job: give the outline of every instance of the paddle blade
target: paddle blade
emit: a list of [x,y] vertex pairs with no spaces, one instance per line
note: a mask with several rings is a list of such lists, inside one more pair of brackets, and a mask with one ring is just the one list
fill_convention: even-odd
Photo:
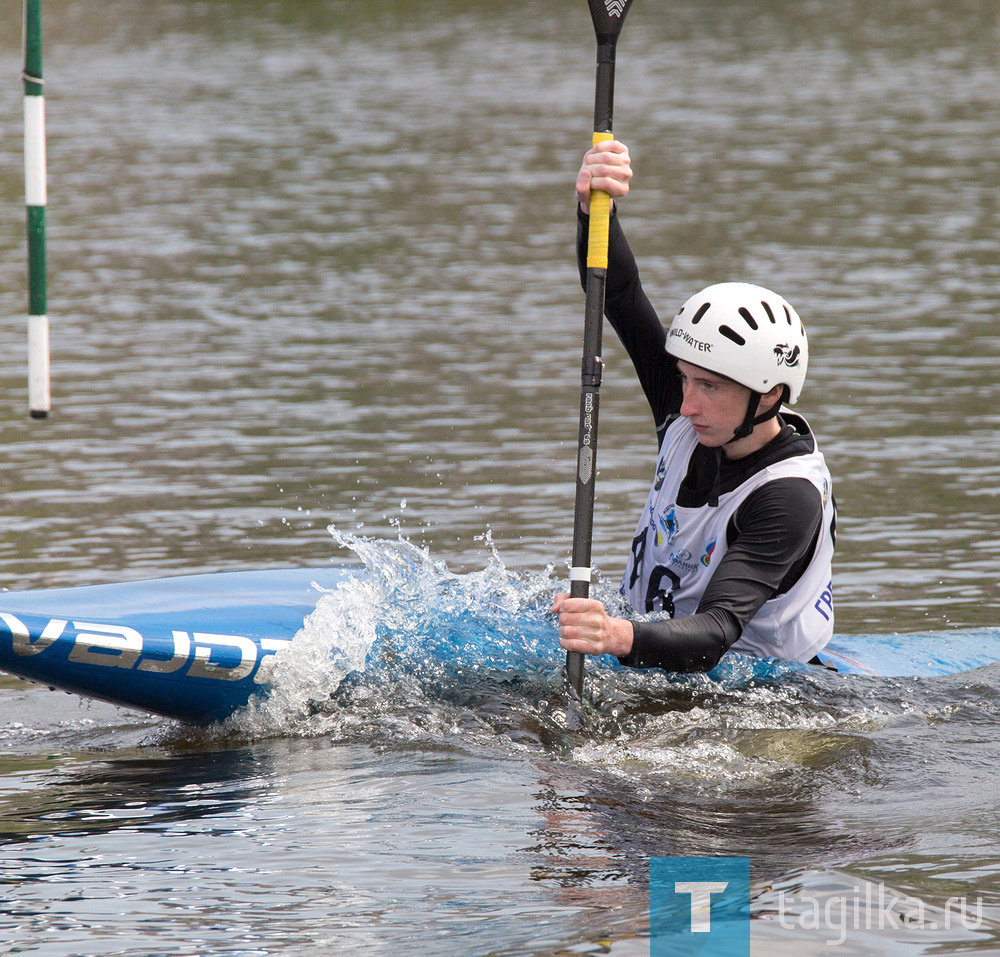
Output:
[[613,42],[621,31],[622,25],[633,0],[588,0],[596,34],[600,42]]

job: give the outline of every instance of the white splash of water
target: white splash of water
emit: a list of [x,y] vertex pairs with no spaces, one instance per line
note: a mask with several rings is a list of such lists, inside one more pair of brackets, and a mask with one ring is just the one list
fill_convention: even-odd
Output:
[[[537,659],[538,636],[524,633],[524,608],[553,591],[549,568],[526,580],[507,572],[488,532],[481,537],[486,547],[486,565],[481,571],[458,575],[450,572],[445,563],[432,558],[428,549],[403,538],[374,540],[329,527],[336,544],[354,551],[363,567],[332,589],[325,589],[293,641],[276,653],[271,673],[269,694],[256,700],[228,721],[226,729],[245,736],[324,734],[333,724],[351,720],[349,715],[332,714],[329,704],[347,676],[382,667],[397,656],[410,672],[424,673],[449,661],[469,659],[475,665]],[[377,661],[368,658],[380,636],[383,640]]]
[[226,722],[229,730],[255,737],[273,735],[322,733],[322,721],[315,719],[316,703],[328,699],[349,673],[364,670],[367,653],[376,639],[377,587],[370,579],[360,576],[343,580],[334,589],[324,589],[313,612],[308,615],[294,639],[276,653],[270,679],[270,689],[267,695],[256,699]]

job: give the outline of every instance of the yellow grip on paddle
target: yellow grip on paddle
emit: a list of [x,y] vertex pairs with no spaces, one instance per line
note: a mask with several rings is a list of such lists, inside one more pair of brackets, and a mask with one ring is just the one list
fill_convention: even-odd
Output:
[[[587,268],[606,269],[608,264],[609,230],[610,220],[611,198],[607,192],[592,189],[590,199],[590,218],[589,222]],[[614,136],[609,132],[594,132],[592,142],[595,147],[601,143],[613,140]]]

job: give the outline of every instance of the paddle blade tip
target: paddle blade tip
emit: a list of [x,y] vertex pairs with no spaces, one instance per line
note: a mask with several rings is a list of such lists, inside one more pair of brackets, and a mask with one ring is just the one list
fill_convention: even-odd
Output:
[[634,0],[588,0],[595,30],[599,38],[612,40],[618,37],[625,18]]

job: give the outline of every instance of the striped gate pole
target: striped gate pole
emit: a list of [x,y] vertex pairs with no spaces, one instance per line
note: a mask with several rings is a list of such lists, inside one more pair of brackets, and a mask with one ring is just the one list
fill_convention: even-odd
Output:
[[49,326],[47,312],[46,243],[46,221],[47,187],[44,86],[42,66],[41,0],[24,0],[24,125],[25,191],[28,256],[28,387],[29,409],[31,418],[45,418],[50,410],[49,357]]

